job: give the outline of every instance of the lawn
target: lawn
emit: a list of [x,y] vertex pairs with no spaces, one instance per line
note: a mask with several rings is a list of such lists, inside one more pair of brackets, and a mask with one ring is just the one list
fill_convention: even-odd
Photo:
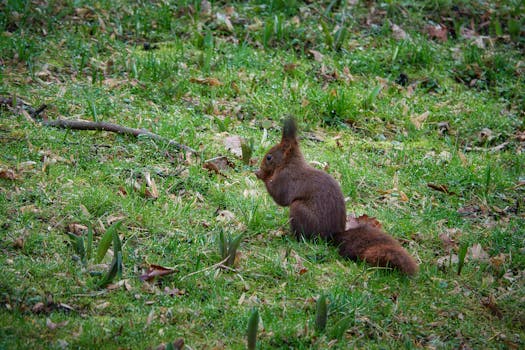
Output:
[[[525,347],[525,4],[521,1],[331,1],[250,0],[246,1],[4,1],[0,5],[0,260],[0,348],[246,349],[249,317],[258,310],[257,349],[394,348],[515,349]],[[336,247],[322,241],[298,241],[288,233],[288,209],[276,205],[254,173],[266,151],[280,140],[282,121],[292,115],[298,122],[301,148],[310,164],[331,174],[341,184],[348,212],[376,217],[387,232],[399,240],[420,265],[420,273],[411,279],[400,273],[340,258]],[[55,120],[84,120],[146,130],[160,137],[52,127]],[[326,327],[318,327],[322,299],[327,309]]]

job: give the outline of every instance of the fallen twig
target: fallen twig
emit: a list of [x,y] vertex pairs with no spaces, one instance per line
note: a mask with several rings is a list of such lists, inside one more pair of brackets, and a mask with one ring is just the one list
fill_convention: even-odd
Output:
[[113,132],[115,133],[131,135],[137,137],[142,136],[151,138],[157,140],[165,141],[179,149],[187,151],[192,153],[196,153],[196,151],[188,146],[176,142],[144,129],[136,129],[106,122],[96,122],[81,120],[77,120],[58,119],[54,120],[50,120],[42,121],[42,125],[60,128],[79,130],[96,130]]
[[39,120],[39,116],[47,107],[46,103],[36,109],[26,102],[19,98],[0,96],[0,108],[5,108],[14,109],[19,108],[25,110],[33,120],[35,120],[41,123],[41,125],[59,128],[78,130],[98,130],[130,135],[137,137],[142,136],[151,138],[155,140],[159,140],[164,141],[178,149],[193,153],[197,152],[190,147],[179,143],[156,134],[144,129],[136,129],[105,122],[95,122],[83,120],[70,120],[66,119],[46,120]]

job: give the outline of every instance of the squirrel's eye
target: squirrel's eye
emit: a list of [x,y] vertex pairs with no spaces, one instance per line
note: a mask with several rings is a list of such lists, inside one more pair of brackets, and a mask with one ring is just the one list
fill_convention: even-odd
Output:
[[272,155],[268,154],[266,157],[266,160],[270,161],[272,159]]

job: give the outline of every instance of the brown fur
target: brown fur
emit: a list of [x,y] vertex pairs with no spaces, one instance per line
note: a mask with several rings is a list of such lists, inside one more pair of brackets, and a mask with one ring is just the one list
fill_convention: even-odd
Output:
[[375,266],[388,266],[395,267],[409,275],[417,274],[418,268],[417,263],[396,240],[371,223],[362,223],[345,231],[346,211],[343,195],[339,185],[329,174],[311,167],[305,161],[299,147],[296,136],[296,126],[293,119],[289,119],[285,121],[281,142],[270,149],[263,159],[259,170],[254,174],[263,181],[269,193],[278,205],[290,207],[290,222],[292,231],[297,237],[304,236],[308,238],[319,236],[337,244],[341,255],[354,260],[359,259]]

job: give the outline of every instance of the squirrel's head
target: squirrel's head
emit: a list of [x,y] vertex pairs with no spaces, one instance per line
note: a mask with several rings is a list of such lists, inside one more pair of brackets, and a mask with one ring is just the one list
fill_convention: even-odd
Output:
[[295,121],[292,117],[285,120],[283,128],[282,138],[280,143],[272,147],[265,155],[261,163],[260,169],[255,172],[255,175],[260,179],[264,181],[270,178],[278,168],[281,168],[289,164],[292,158],[296,153],[299,150],[296,135],[297,129]]

